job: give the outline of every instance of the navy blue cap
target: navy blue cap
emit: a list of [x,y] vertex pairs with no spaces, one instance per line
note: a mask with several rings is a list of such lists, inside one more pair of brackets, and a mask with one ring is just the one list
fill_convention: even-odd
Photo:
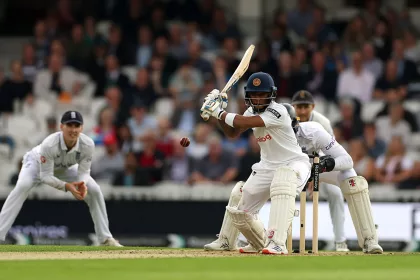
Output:
[[63,124],[74,123],[83,124],[83,118],[81,114],[79,112],[75,111],[68,111],[64,113],[61,119],[61,123]]

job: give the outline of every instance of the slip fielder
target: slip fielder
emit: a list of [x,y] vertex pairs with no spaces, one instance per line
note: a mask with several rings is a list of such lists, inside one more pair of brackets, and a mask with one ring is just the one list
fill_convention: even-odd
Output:
[[52,134],[45,138],[43,142],[25,154],[23,161],[23,165],[16,185],[7,198],[0,213],[0,240],[4,241],[8,232],[20,211],[32,188],[44,184],[52,187],[61,191],[69,191],[77,200],[84,200],[88,205],[94,224],[95,231],[98,238],[102,245],[107,246],[123,247],[112,236],[109,229],[109,225],[105,203],[100,187],[90,175],[92,156],[95,148],[93,140],[81,132],[83,129],[83,117],[79,112],[73,111],[68,111],[63,114],[60,127],[61,131]]

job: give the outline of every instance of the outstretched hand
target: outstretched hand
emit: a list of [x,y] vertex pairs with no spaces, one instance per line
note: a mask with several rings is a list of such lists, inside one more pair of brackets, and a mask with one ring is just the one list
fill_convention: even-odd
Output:
[[82,181],[80,182],[78,182],[66,183],[65,187],[67,191],[71,192],[74,197],[78,200],[83,200],[85,197],[87,193],[87,188],[84,182]]

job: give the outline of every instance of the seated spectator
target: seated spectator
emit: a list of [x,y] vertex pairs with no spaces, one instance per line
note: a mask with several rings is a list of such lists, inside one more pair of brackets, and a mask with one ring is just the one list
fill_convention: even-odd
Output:
[[94,17],[92,16],[87,16],[84,20],[84,40],[88,45],[92,47],[94,44],[96,40],[101,39],[103,40],[102,36],[97,32],[96,27],[96,21]]
[[174,72],[178,70],[178,62],[176,58],[172,56],[169,52],[169,48],[168,41],[164,36],[161,36],[156,38],[155,42],[154,55],[160,58],[159,64],[160,63],[162,64],[155,68],[161,68],[160,84],[163,88],[167,88],[169,85],[172,76]]
[[375,48],[375,50],[376,56],[384,62],[388,60],[390,58],[392,50],[392,35],[390,29],[385,21],[381,20],[376,23],[374,33],[372,39],[373,44]]
[[84,30],[82,24],[75,24],[72,28],[71,35],[71,39],[67,47],[67,52],[68,64],[76,69],[80,71],[86,71],[87,65],[87,60],[91,52],[91,45],[85,40],[84,35]]
[[34,80],[37,72],[40,67],[36,64],[35,50],[32,44],[25,44],[23,48],[22,61],[21,60],[22,65],[22,69],[25,80],[31,82],[31,84]]
[[380,117],[376,120],[376,128],[378,132],[378,138],[389,144],[393,136],[399,136],[403,140],[404,144],[408,144],[410,140],[411,132],[410,126],[408,122],[404,120],[403,115],[404,117],[404,109],[400,101],[395,103],[391,104],[388,111],[388,115]]
[[337,74],[343,72],[349,63],[347,54],[345,52],[339,42],[334,40],[330,40],[326,42],[325,42],[323,46],[322,47],[322,51],[325,55],[326,65],[326,69],[329,71],[333,71],[337,73]]
[[134,139],[134,151],[139,152],[143,150],[144,146],[143,142],[145,141],[147,137],[148,131],[157,129],[157,122],[155,118],[151,115],[149,115],[145,106],[141,101],[137,101],[131,108],[131,117],[128,121],[127,124],[129,127]]
[[366,146],[367,150],[367,155],[370,157],[375,159],[384,154],[386,149],[386,143],[378,138],[375,123],[371,122],[370,123],[366,123],[364,127],[363,137],[362,138]]
[[316,5],[313,10],[313,25],[314,25],[317,36],[317,40],[321,45],[328,40],[337,40],[338,38],[336,34],[332,28],[326,23],[325,14],[326,16],[326,11],[324,7],[317,5]]
[[350,141],[349,148],[349,153],[353,160],[353,167],[358,175],[363,177],[369,182],[373,180],[375,172],[375,164],[374,160],[369,156],[367,152],[367,148],[362,139],[358,138],[359,139],[354,139]]
[[150,24],[152,31],[153,34],[155,38],[160,37],[160,36],[168,38],[169,37],[169,33],[166,27],[165,16],[165,9],[163,5],[158,4],[153,7],[150,7],[151,11],[150,20],[149,24]]
[[414,30],[406,29],[404,31],[404,37],[403,37],[405,49],[404,53],[404,57],[408,60],[410,60],[417,64],[420,62],[420,46],[418,43],[415,33],[416,33]]
[[118,126],[126,123],[131,116],[130,109],[133,103],[132,99],[127,97],[126,95],[123,96],[120,89],[117,87],[111,87],[106,90],[105,95],[105,104],[104,108],[108,107],[111,108],[114,114],[114,123]]
[[133,151],[134,149],[134,142],[133,137],[127,124],[123,124],[119,126],[117,136],[119,140],[119,148],[123,154],[126,154]]
[[400,99],[405,98],[407,91],[407,83],[397,76],[397,65],[396,61],[391,59],[386,64],[386,68],[384,74],[377,81],[375,85],[374,98],[382,100],[386,99],[386,94],[388,90],[395,89]]
[[172,156],[174,148],[174,144],[173,146],[174,141],[173,137],[171,134],[171,124],[169,120],[166,118],[162,117],[158,119],[157,126],[157,142],[156,146],[157,150],[161,151],[165,156],[165,157],[169,157]]
[[269,56],[275,61],[279,60],[278,59],[278,55],[283,52],[291,52],[292,50],[292,44],[287,34],[286,26],[275,24],[271,27],[270,34],[270,38],[269,36],[270,42],[269,49],[270,51]]
[[88,78],[70,68],[63,66],[63,57],[54,53],[50,58],[49,61],[48,69],[39,71],[35,78],[34,87],[34,94],[36,98],[40,98],[52,102],[58,101],[64,103],[70,103],[73,97],[79,94],[83,87],[88,82]]
[[160,97],[165,97],[169,96],[167,89],[163,84],[165,76],[164,71],[163,73],[164,62],[162,58],[158,56],[152,56],[148,69],[149,69],[151,83],[156,94]]
[[202,75],[207,75],[211,73],[212,72],[212,68],[211,63],[204,58],[202,56],[202,52],[200,43],[197,41],[193,41],[189,43],[188,48],[188,56],[187,56],[190,60],[191,66],[200,71]]
[[306,78],[307,82],[305,87],[316,96],[321,96],[328,100],[334,100],[336,96],[336,92],[338,76],[336,72],[334,71],[327,70],[325,64],[325,56],[323,52],[317,51],[312,56],[311,68]]
[[374,76],[376,80],[380,78],[383,74],[383,62],[378,58],[376,56],[374,45],[371,43],[365,43],[362,50],[363,60],[364,61],[363,66],[364,69],[371,72]]
[[404,52],[405,50],[403,41],[400,39],[394,39],[393,44],[393,51],[392,56],[394,60],[396,60],[398,68],[398,77],[402,79],[404,81],[408,83],[415,81],[418,77],[418,73],[416,65],[414,62],[405,58],[405,54]]
[[291,54],[287,52],[284,52],[279,55],[278,62],[278,66],[279,70],[278,77],[272,77],[277,85],[277,95],[280,99],[280,97],[286,97],[291,98],[293,94],[301,88],[302,84],[306,81],[304,80],[305,76],[303,74],[294,72],[292,68],[292,58]]
[[0,87],[1,104],[0,105],[0,112],[14,113],[14,102],[17,100],[24,101],[26,97],[32,93],[32,84],[24,79],[21,62],[17,60],[13,60],[11,64],[10,71],[11,69],[11,77],[4,80]]
[[124,170],[116,173],[116,174],[112,182],[113,186],[124,187],[143,186],[147,186],[149,180],[148,178],[149,174],[143,171],[138,168],[137,157],[133,152],[129,152],[125,157]]
[[229,23],[226,18],[224,10],[220,8],[215,8],[212,17],[212,21],[210,29],[209,34],[213,41],[220,46],[226,38],[233,38],[239,40],[241,35],[236,25]]
[[[249,67],[248,71],[249,70],[251,74],[255,72],[265,72],[269,74],[273,77],[277,77],[278,75],[278,67],[276,61],[278,53],[275,57],[276,59],[274,59],[271,53],[270,46],[270,42],[266,41],[268,40],[264,40],[259,42],[257,46],[258,51],[255,56],[255,60],[256,68],[258,69],[252,70],[252,66],[250,64],[251,70]],[[244,79],[245,81],[245,77],[243,77]]]
[[233,181],[236,177],[238,173],[239,162],[237,157],[233,154],[227,151],[223,150],[221,143],[221,138],[214,136],[209,141],[209,151],[208,155],[203,158],[196,161],[194,165],[193,172],[191,175],[190,180],[192,184],[210,182],[221,183],[225,184]]
[[11,187],[15,187],[16,184],[18,180],[20,171],[22,169],[23,163],[23,158],[19,159],[17,164],[17,168],[16,172],[15,172],[10,176],[8,184]]
[[97,145],[103,145],[104,143],[105,138],[109,136],[116,137],[116,130],[114,125],[115,117],[114,112],[111,107],[106,107],[100,111],[98,119],[98,124],[93,130],[92,134],[90,135],[93,140],[94,140],[96,146]]
[[136,53],[136,63],[137,67],[142,68],[144,68],[148,66],[150,61],[152,57],[153,50],[152,33],[150,27],[146,25],[143,25],[139,27],[138,32],[138,41]]
[[97,180],[102,180],[111,182],[117,173],[118,172],[122,171],[124,163],[124,159],[123,155],[119,150],[117,138],[112,134],[108,134],[104,139],[103,143],[106,151],[104,155],[96,159],[94,163],[92,163],[92,176]]
[[193,137],[192,137],[190,145],[187,150],[188,155],[195,159],[195,160],[204,158],[207,155],[209,151],[208,139],[210,135],[211,131],[211,127],[206,123],[201,123],[196,126]]
[[364,125],[361,119],[359,114],[355,113],[355,102],[350,99],[342,99],[340,103],[340,111],[342,120],[337,124],[341,129],[343,138],[346,141],[359,137],[363,135],[363,127]]
[[106,88],[112,86],[116,86],[120,88],[123,92],[130,87],[130,82],[128,77],[123,73],[122,72],[117,57],[112,55],[110,55],[106,57],[105,62],[105,80],[104,78],[105,83],[104,87]]
[[45,22],[46,21],[40,20],[36,22],[34,29],[34,37],[33,44],[35,51],[35,63],[37,68],[40,68],[46,65],[47,57],[49,53],[49,43],[50,45],[49,39],[47,35],[47,31]]
[[397,184],[398,189],[420,189],[420,162],[418,161],[414,163],[414,166],[412,170],[412,176],[408,179],[401,182]]
[[179,144],[178,139],[172,139],[173,154],[165,160],[164,171],[164,180],[166,180],[181,184],[187,184],[194,165],[194,159],[187,155],[186,151],[187,149],[183,147]]
[[347,52],[353,52],[357,50],[368,40],[369,36],[369,32],[366,27],[366,23],[363,17],[359,15],[355,17],[348,23],[343,35],[342,42],[345,47]]
[[342,128],[341,128],[339,123],[333,127],[333,134],[337,142],[341,144],[345,150],[349,150],[348,149],[349,144],[347,140],[345,140],[343,136],[343,132]]
[[357,99],[361,102],[369,102],[372,98],[372,93],[375,81],[375,78],[373,74],[363,68],[363,61],[361,53],[357,51],[352,54],[352,66],[339,74],[338,83],[337,96],[340,98],[344,97],[348,97]]
[[222,140],[222,146],[223,150],[229,151],[231,153],[240,158],[245,155],[245,154],[248,149],[248,139],[243,138],[240,134],[233,138],[227,138],[227,137]]
[[310,26],[313,22],[313,10],[314,8],[310,0],[299,0],[296,9],[291,10],[287,15],[287,24],[296,34],[303,37],[308,26]]
[[138,70],[135,83],[132,88],[132,92],[134,100],[135,99],[140,100],[144,103],[147,108],[151,108],[155,103],[155,102],[158,97],[158,96],[154,90],[153,86],[150,81],[149,71],[145,68],[143,68]]
[[170,53],[178,60],[183,60],[187,59],[188,55],[188,44],[185,39],[184,36],[184,27],[179,23],[172,23],[169,29],[169,35]]
[[135,60],[135,52],[134,48],[130,45],[122,40],[122,36],[120,26],[112,25],[109,30],[107,56],[111,56],[115,57],[119,64],[123,66],[132,64]]
[[393,136],[388,146],[386,154],[379,157],[376,161],[376,165],[375,178],[377,182],[384,183],[399,183],[406,180],[410,178],[412,174],[413,162],[406,154],[405,147],[401,137],[397,136]]
[[105,78],[106,80],[105,70],[106,46],[106,41],[100,38],[94,40],[93,45],[93,50],[91,54],[87,60],[87,72],[92,80],[96,83],[95,97],[100,97],[104,96],[105,86]]
[[181,105],[182,102],[195,100],[197,95],[203,86],[203,79],[201,73],[196,69],[192,67],[189,61],[184,61],[181,65],[179,69],[175,73],[171,79],[169,86],[169,90],[173,96],[177,105]]
[[256,163],[260,161],[260,147],[258,144],[254,135],[249,135],[248,140],[249,150],[248,148],[246,152],[240,159],[238,172],[239,172],[235,180],[238,181],[246,181],[250,175],[252,171],[252,166]]
[[145,185],[152,185],[160,181],[162,181],[163,177],[163,170],[165,158],[165,154],[160,151],[156,149],[157,141],[157,135],[152,131],[150,131],[144,135],[143,142],[143,148],[141,152],[137,154],[138,167],[143,173],[148,173],[148,180]]

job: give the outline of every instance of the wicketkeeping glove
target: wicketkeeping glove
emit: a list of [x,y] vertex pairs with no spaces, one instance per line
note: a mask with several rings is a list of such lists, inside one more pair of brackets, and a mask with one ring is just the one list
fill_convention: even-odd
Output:
[[[319,174],[326,172],[329,172],[333,170],[335,166],[335,159],[328,155],[324,156],[322,156],[320,157],[319,166]],[[308,180],[309,182],[313,180],[314,174],[314,166],[313,164],[311,171],[311,176],[309,180]]]

